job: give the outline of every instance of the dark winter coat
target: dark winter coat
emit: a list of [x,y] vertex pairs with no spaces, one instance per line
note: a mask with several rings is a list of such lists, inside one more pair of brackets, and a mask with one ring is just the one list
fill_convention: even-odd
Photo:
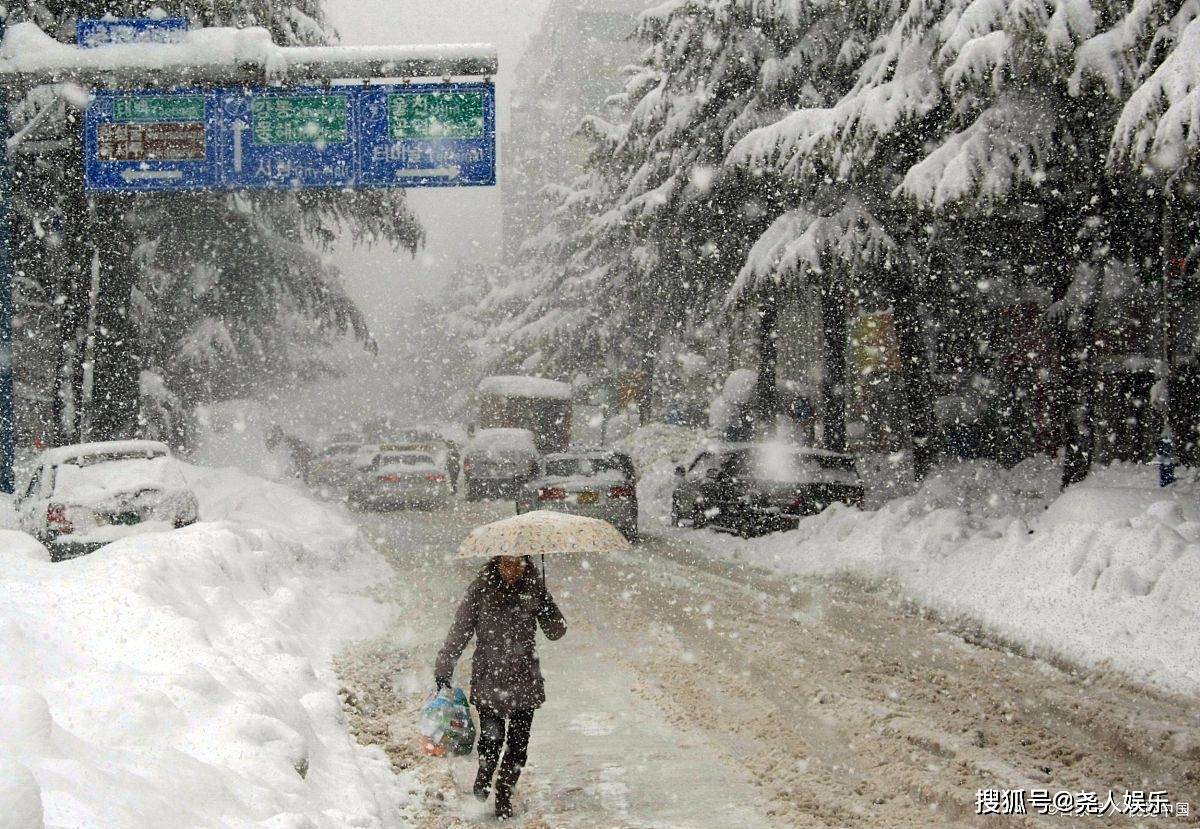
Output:
[[531,561],[527,560],[525,572],[517,582],[509,585],[500,574],[495,561],[489,561],[469,587],[436,662],[435,676],[447,680],[452,676],[455,665],[471,638],[478,638],[473,658],[470,697],[476,707],[491,709],[507,717],[514,711],[538,708],[545,700],[544,683],[536,653],[536,631],[539,624],[549,640],[558,640],[566,633],[566,622],[550,594],[546,591]]

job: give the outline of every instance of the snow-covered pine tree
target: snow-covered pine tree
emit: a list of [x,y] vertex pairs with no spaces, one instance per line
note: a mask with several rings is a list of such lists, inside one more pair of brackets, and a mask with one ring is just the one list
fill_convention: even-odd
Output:
[[[1112,221],[1134,230],[1138,224],[1120,221],[1120,183],[1107,174],[1103,162],[1110,103],[1071,87],[1074,54],[1111,11],[1081,0],[990,3],[977,0],[953,0],[939,3],[911,2],[897,8],[893,23],[870,45],[870,54],[851,91],[830,108],[801,110],[748,137],[733,154],[744,163],[771,163],[794,173],[829,166],[834,178],[855,190],[890,234],[914,254],[905,261],[925,263],[895,284],[893,303],[916,297],[951,312],[934,322],[939,335],[965,324],[994,331],[1005,302],[1028,300],[1025,285],[1047,291],[1043,308],[1066,299],[1076,266],[1095,274],[1089,256],[1111,257],[1113,240],[1095,241],[1093,230]],[[1079,333],[1079,315],[1061,317],[1055,352],[1060,364],[1056,422],[1084,422],[1088,418],[1068,417],[1068,408],[1089,380],[1073,359],[1087,352],[1088,333]],[[919,333],[908,331],[897,313],[902,352],[907,333],[911,382],[929,345]],[[1070,448],[1066,479],[1086,467],[1087,437],[1066,433],[1058,440]],[[1136,230],[1119,240],[1121,251],[1135,251],[1144,240]],[[929,410],[927,395],[910,391],[910,411]],[[968,275],[986,265],[986,277]]]
[[522,354],[542,353],[553,367],[578,370],[598,353],[617,354],[618,363],[636,362],[649,372],[661,341],[719,311],[750,243],[782,209],[784,192],[777,182],[732,169],[722,176],[721,165],[730,147],[745,132],[790,106],[824,104],[831,77],[849,77],[848,64],[860,48],[841,36],[834,20],[847,7],[836,2],[687,1],[654,8],[643,15],[638,34],[649,44],[641,65],[631,68],[626,90],[614,98],[626,114],[617,125],[595,118],[584,127],[595,147],[587,176],[562,191],[563,201],[552,232],[530,241],[529,260],[542,270],[542,277],[518,280],[537,296],[512,320],[495,330]]

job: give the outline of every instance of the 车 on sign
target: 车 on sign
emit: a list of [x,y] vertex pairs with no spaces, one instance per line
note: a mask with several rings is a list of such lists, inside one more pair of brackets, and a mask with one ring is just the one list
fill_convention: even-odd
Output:
[[201,160],[206,159],[206,142],[205,127],[203,123],[107,123],[99,126],[97,132],[97,156],[100,161]]
[[345,143],[348,139],[348,97],[340,95],[266,95],[253,98],[251,105],[253,143],[260,145],[283,145],[325,143]]
[[388,95],[390,130],[392,140],[417,139],[460,138],[468,139],[483,138],[485,129],[484,114],[484,95],[480,92],[457,92],[453,93],[399,93]]

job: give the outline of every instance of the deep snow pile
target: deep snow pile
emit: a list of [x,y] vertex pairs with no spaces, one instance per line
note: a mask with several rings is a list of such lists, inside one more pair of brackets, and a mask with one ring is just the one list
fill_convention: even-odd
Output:
[[[949,463],[910,496],[889,499],[877,510],[859,511],[837,505],[802,522],[797,530],[746,541],[711,531],[680,530],[681,538],[702,541],[711,552],[788,574],[817,575],[849,574],[891,586],[904,598],[1041,654],[1059,656],[1088,667],[1111,666],[1143,682],[1190,694],[1200,692],[1200,504],[1195,484],[1181,482],[1168,489],[1157,488],[1155,467],[1122,465],[1096,470],[1088,481],[1060,495],[1057,491],[1058,466],[1050,459],[1031,459],[1009,470],[987,462]],[[666,520],[671,487],[670,468],[696,446],[695,432],[655,424],[625,442],[643,475],[640,493],[648,517]]]
[[704,443],[706,433],[701,429],[658,423],[652,423],[615,442],[613,446],[629,455],[633,461],[639,478],[638,493],[639,505],[644,521],[647,517],[669,522],[671,493],[675,484],[674,467],[686,463]]
[[379,750],[359,747],[349,736],[329,658],[351,638],[378,635],[395,609],[361,596],[361,590],[390,576],[386,565],[342,518],[292,490],[233,470],[214,470],[179,464],[183,474],[198,494],[203,522],[184,530],[124,539],[81,559],[50,565],[41,546],[22,533],[0,532],[0,653],[0,824],[16,828],[93,826],[107,829],[179,827],[401,827],[408,788]]

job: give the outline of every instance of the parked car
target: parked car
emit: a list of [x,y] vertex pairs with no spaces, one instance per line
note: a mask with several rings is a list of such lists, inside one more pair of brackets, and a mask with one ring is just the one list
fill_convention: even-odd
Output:
[[444,468],[428,453],[412,451],[385,451],[379,453],[368,467],[357,474],[350,486],[348,496],[352,506],[364,508],[398,508],[410,506],[428,508],[443,506],[448,502],[451,493],[449,480]]
[[672,519],[677,526],[688,524],[696,528],[708,526],[749,536],[795,527],[800,517],[819,513],[835,501],[857,507],[862,505],[864,489],[851,456],[815,449],[768,443],[738,443],[721,445],[701,451],[687,464],[676,468],[677,481],[672,497]]
[[422,429],[407,429],[400,432],[393,440],[402,442],[395,444],[407,450],[427,452],[433,456],[436,463],[448,473],[452,492],[457,492],[461,466],[462,448],[454,441],[441,436],[435,432]]
[[348,485],[354,474],[353,462],[360,447],[357,442],[334,442],[326,446],[312,465],[308,481],[310,485],[340,488]]
[[357,472],[367,469],[373,464],[381,453],[413,451],[422,452],[436,456],[445,448],[439,449],[441,443],[428,441],[415,442],[401,439],[390,439],[380,443],[368,443],[362,444],[354,455],[350,465]]
[[538,476],[524,485],[517,494],[515,510],[519,513],[541,509],[560,511],[605,520],[612,524],[631,540],[637,537],[638,523],[638,506],[634,468],[631,459],[623,453],[598,450],[556,453],[545,456],[539,464]]
[[479,429],[467,446],[463,461],[463,479],[467,500],[477,500],[484,497],[515,497],[521,486],[536,475],[539,456],[532,432],[526,429],[508,428]]
[[16,502],[20,526],[47,546],[54,561],[86,554],[120,538],[186,526],[198,520],[198,501],[172,460],[169,447],[156,441],[130,440],[71,445],[43,451],[38,458],[32,476]]

